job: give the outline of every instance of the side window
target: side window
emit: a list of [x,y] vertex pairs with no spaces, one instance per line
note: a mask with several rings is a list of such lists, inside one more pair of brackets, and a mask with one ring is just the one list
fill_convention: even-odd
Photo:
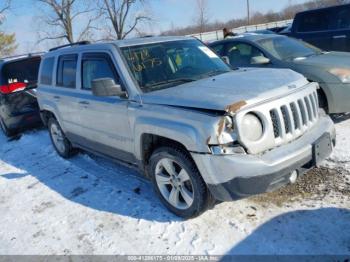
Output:
[[304,15],[300,16],[299,26],[298,28],[298,32],[310,32],[325,31],[329,30],[331,21],[330,12],[329,10],[323,10],[325,11],[320,11],[312,13],[307,13]]
[[242,43],[228,43],[226,46],[226,55],[229,59],[231,65],[239,67],[249,66],[252,65],[252,59],[253,57],[264,56],[264,55],[260,50],[255,47],[248,44]]
[[212,49],[217,55],[222,56],[223,56],[223,50],[224,52],[223,48],[224,50],[224,44],[217,44],[219,45],[214,45],[216,46],[211,47]]
[[77,60],[77,55],[65,55],[59,57],[57,75],[57,86],[71,88],[75,88],[76,84],[76,80]]
[[42,65],[41,73],[40,78],[40,83],[46,85],[51,85],[52,83],[52,79],[54,63],[54,57],[50,57],[43,60]]
[[340,8],[336,10],[335,19],[335,29],[350,29],[350,7],[343,7],[345,8]]
[[107,54],[84,54],[82,61],[82,88],[86,90],[91,90],[91,84],[93,80],[101,78],[112,78],[117,83],[119,83],[119,79],[111,59]]

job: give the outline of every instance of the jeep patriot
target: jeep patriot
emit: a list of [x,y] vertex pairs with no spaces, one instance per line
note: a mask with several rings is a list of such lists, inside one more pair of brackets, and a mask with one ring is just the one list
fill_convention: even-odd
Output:
[[196,39],[187,37],[149,37],[94,44],[83,42],[55,48],[46,53],[41,62],[37,94],[42,118],[48,128],[53,145],[59,155],[65,158],[72,156],[78,148],[136,166],[151,180],[159,197],[166,207],[178,216],[188,218],[196,216],[213,206],[216,201],[228,201],[274,190],[286,184],[295,182],[297,178],[329,156],[335,144],[335,132],[333,123],[318,106],[317,90],[318,84],[309,82],[301,75],[288,69],[232,69],[206,46]]

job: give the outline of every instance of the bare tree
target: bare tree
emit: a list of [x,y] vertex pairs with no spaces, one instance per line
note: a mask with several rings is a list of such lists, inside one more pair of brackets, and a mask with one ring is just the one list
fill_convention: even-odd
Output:
[[[0,56],[9,55],[14,53],[17,47],[15,34],[14,33],[10,34],[8,34],[0,30]],[[5,19],[5,14],[10,8],[11,0],[4,0],[0,5],[0,26],[1,26]]]
[[206,31],[207,23],[208,25],[210,18],[209,20],[208,2],[207,0],[196,0],[197,9],[198,13],[196,17],[196,22],[199,28],[199,33],[202,33]]
[[[40,36],[39,42],[46,40],[65,40],[70,43],[76,42],[74,40],[80,41],[89,37],[89,35],[93,29],[97,29],[93,26],[93,22],[97,20],[99,14],[94,13],[94,9],[90,1],[74,0],[38,0],[44,7],[46,7],[48,12],[42,18],[47,26],[48,26],[50,31],[44,32],[44,36]],[[79,32],[74,31],[78,28],[77,24],[79,18]]]
[[151,19],[147,14],[142,12],[138,9],[139,5],[143,5],[145,0],[100,0],[100,8],[102,12],[105,16],[110,22],[112,26],[113,31],[112,35],[118,39],[123,39],[127,37],[130,33],[137,29],[138,25],[146,21],[150,21]]
[[4,3],[0,5],[0,22],[1,20],[1,19],[4,14],[7,10],[9,10],[11,2],[11,0],[6,0],[3,2]]

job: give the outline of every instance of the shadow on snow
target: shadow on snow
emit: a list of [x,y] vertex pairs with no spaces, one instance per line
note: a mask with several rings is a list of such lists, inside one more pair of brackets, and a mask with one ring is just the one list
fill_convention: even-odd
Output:
[[[1,176],[7,179],[20,179],[28,175],[35,177],[39,181],[66,198],[80,204],[98,210],[118,214],[135,218],[161,222],[176,221],[181,220],[166,210],[154,192],[152,184],[134,169],[113,162],[106,159],[86,154],[79,154],[72,159],[66,160],[59,157],[53,148],[47,132],[43,131],[33,133],[28,133],[15,141],[6,141],[6,139],[1,133],[0,138],[1,147],[0,150],[0,158],[5,165],[9,165],[19,171],[2,174]],[[35,182],[27,186],[27,190],[33,190],[39,183]]]

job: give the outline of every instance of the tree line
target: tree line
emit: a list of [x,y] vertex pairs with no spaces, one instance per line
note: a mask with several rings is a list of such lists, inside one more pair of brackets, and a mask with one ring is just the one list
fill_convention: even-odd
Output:
[[[40,26],[38,30],[38,43],[45,41],[53,41],[57,44],[66,43],[73,43],[77,41],[88,40],[93,40],[97,38],[106,40],[123,39],[129,36],[131,32],[136,31],[138,26],[143,23],[150,20],[150,16],[145,11],[145,4],[146,0],[28,0],[41,10],[42,15],[38,19]],[[1,26],[7,15],[10,15],[11,5],[16,1],[22,0],[0,0],[0,56],[8,55],[14,53],[17,48],[15,34],[6,34],[1,30]]]
[[[289,5],[279,12],[270,11],[266,13],[256,11],[249,15],[243,18],[228,20],[230,21],[223,22],[218,19],[211,23],[212,18],[208,6],[208,0],[197,0],[197,5],[198,15],[194,18],[195,24],[181,28],[177,27],[173,27],[169,30],[162,32],[162,35],[187,35],[219,30],[226,28],[232,29],[243,26],[261,24],[285,20],[293,19],[296,13],[307,10],[336,5],[350,3],[350,0],[311,0],[301,4],[292,4],[289,0]],[[234,5],[227,8],[235,9]],[[218,0],[218,4],[220,4]]]
[[[152,0],[29,0],[32,4],[41,9],[42,16],[38,17],[40,25],[40,29],[38,29],[38,43],[51,41],[52,44],[72,43],[78,41],[99,39],[106,40],[123,39],[130,36],[132,32],[137,35],[144,35],[140,26],[144,25],[154,20],[146,4]],[[198,33],[209,31],[219,30],[223,28],[234,28],[250,24],[257,24],[283,20],[288,19],[292,19],[296,13],[304,10],[346,3],[350,3],[350,0],[311,0],[303,4],[289,5],[280,12],[275,12],[271,11],[266,13],[256,12],[246,18],[234,19],[224,22],[217,21],[211,22],[211,15],[208,6],[208,0],[195,0],[197,5],[193,21],[193,25],[181,28],[173,26],[170,30],[162,32],[161,35],[182,35]],[[11,8],[14,2],[22,0],[0,0],[0,56],[6,56],[14,53],[17,48],[15,33],[6,33],[2,30],[2,26],[7,16],[11,15]],[[227,7],[234,8],[234,5]]]

